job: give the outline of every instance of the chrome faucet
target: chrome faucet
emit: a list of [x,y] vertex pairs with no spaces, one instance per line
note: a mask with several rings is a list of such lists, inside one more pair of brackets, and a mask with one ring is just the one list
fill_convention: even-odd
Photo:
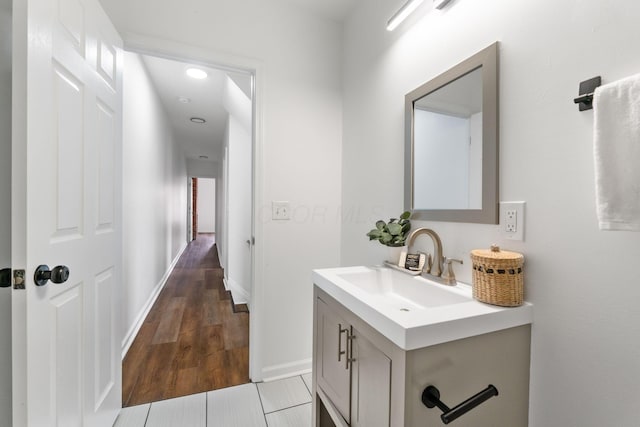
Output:
[[427,228],[418,228],[409,235],[407,242],[408,252],[412,254],[411,248],[415,240],[419,235],[426,234],[430,236],[433,242],[434,246],[434,250],[433,265],[430,270],[430,274],[437,277],[441,276],[443,269],[443,256],[442,243],[440,238],[435,231]]

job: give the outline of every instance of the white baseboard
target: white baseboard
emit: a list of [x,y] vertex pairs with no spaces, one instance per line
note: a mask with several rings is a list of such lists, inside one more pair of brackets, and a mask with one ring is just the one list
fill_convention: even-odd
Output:
[[135,321],[122,340],[122,359],[124,360],[125,357],[151,309],[156,301],[161,291],[165,286],[170,275],[173,271],[177,263],[187,246],[186,242],[176,256],[159,282],[154,288],[145,304],[137,316]]
[[294,362],[266,367],[262,369],[262,373],[263,381],[267,382],[304,374],[311,372],[312,366],[312,359],[310,358]]
[[248,304],[250,299],[250,295],[240,284],[236,282],[232,279],[225,279],[224,281],[225,289],[231,291],[233,299],[234,304]]

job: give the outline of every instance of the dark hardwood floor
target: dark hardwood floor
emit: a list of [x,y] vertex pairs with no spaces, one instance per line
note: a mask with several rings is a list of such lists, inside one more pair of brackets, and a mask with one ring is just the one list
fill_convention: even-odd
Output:
[[219,263],[213,234],[200,234],[185,250],[141,328],[123,362],[123,407],[130,406],[232,386],[248,382],[249,316],[245,306],[234,306],[229,292],[225,291],[222,279],[224,275]]

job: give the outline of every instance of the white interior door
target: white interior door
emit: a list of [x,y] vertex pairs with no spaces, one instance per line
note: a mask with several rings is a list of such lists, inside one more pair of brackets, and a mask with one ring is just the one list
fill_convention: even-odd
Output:
[[[111,426],[121,406],[121,369],[117,295],[122,273],[121,166],[122,42],[97,0],[30,0],[14,2],[16,57],[14,64],[14,115],[12,215],[14,219],[12,241],[13,270],[25,269],[25,290],[13,289],[14,426],[88,426],[92,427]],[[70,273],[67,281],[36,286],[32,275],[39,264],[67,266]]]

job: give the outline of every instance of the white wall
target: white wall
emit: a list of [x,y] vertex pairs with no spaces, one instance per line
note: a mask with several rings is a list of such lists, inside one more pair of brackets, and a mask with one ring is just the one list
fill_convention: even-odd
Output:
[[[11,56],[12,30],[12,0],[0,0],[0,269],[11,267],[11,116],[11,87],[12,83],[11,74],[12,60]],[[12,406],[11,387],[11,288],[0,288],[0,425],[5,426],[11,425],[11,410]]]
[[215,195],[216,184],[215,179],[198,178],[198,185],[197,207],[198,219],[198,232],[205,233],[215,233],[216,211],[216,193]]
[[204,160],[198,159],[187,159],[187,174],[192,177],[215,178],[218,176],[221,161]]
[[[216,204],[218,208],[216,219],[216,229],[218,230],[216,236],[216,246],[221,267],[226,271],[228,267],[227,253],[228,253],[227,235],[228,223],[228,201],[227,192],[228,159],[228,147],[224,146],[222,152],[221,167],[216,171],[217,175],[216,180]],[[228,140],[228,128],[226,128],[223,140]]]
[[441,235],[446,256],[464,258],[466,265],[455,268],[459,280],[472,281],[468,251],[498,242],[503,247],[525,253],[525,298],[534,304],[530,397],[530,425],[534,427],[563,426],[598,427],[603,426],[630,427],[638,425],[638,397],[640,393],[640,309],[639,235],[628,232],[598,232],[595,211],[592,135],[593,112],[579,112],[573,101],[580,81],[601,74],[606,83],[640,72],[640,57],[636,40],[640,40],[640,3],[633,1],[534,2],[526,0],[456,0],[442,12],[432,11],[427,1],[407,23],[391,34],[383,26],[401,2],[362,2],[345,27],[343,199],[344,207],[361,210],[361,217],[346,218],[342,235],[342,264],[374,264],[382,261],[382,250],[364,236],[376,219],[401,212],[403,204],[403,104],[404,94],[499,39],[500,43],[500,192],[502,201],[526,200],[525,242],[501,241],[497,226],[430,222],[414,224],[432,227]]
[[228,112],[228,118],[225,142],[225,148],[228,155],[226,161],[227,204],[224,210],[228,213],[226,221],[227,231],[227,252],[225,256],[225,283],[228,289],[232,292],[235,303],[251,303],[251,248],[246,242],[251,239],[252,233],[251,221],[252,197],[252,105],[251,101],[232,79],[227,77],[223,97],[223,104]]
[[[335,22],[314,16],[286,2],[255,0],[224,1],[192,0],[173,2],[111,0],[101,2],[127,43],[137,40],[134,34],[171,41],[158,47],[172,51],[172,42],[234,57],[251,58],[261,64],[261,73],[258,77],[261,132],[258,136],[262,155],[261,175],[255,179],[260,183],[258,196],[265,206],[258,206],[261,234],[256,235],[257,262],[261,269],[256,286],[261,290],[256,297],[264,308],[259,312],[258,341],[252,342],[252,350],[263,348],[262,375],[268,377],[310,368],[312,316],[312,298],[311,269],[339,264],[340,223],[337,217],[340,204],[341,125],[342,121],[340,72],[341,26]],[[273,222],[268,214],[271,200],[290,200],[295,216],[291,221]],[[171,53],[185,56],[185,49],[175,49]]]
[[123,125],[123,184],[124,234],[123,238],[124,264],[124,274],[121,300],[124,319],[122,335],[126,343],[132,336],[155,292],[157,292],[173,262],[186,246],[186,227],[187,187],[186,162],[183,154],[174,140],[168,119],[140,58],[137,54],[125,53],[124,78]]

